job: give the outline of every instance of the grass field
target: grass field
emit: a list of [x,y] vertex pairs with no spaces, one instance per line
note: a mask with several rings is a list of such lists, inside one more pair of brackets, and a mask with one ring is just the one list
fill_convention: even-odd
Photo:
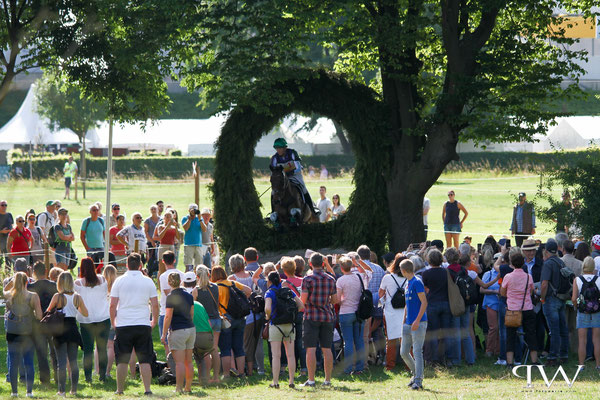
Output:
[[[286,384],[278,391],[268,388],[269,379],[256,376],[216,386],[205,387],[194,386],[193,396],[181,396],[182,399],[205,397],[224,399],[262,399],[280,395],[293,399],[344,399],[348,398],[383,399],[417,398],[436,399],[497,399],[501,398],[556,399],[569,397],[585,399],[597,399],[598,374],[590,363],[571,389],[566,387],[559,375],[550,389],[544,387],[539,374],[534,373],[536,390],[525,390],[525,380],[513,377],[506,368],[492,365],[495,360],[486,359],[479,353],[480,361],[473,367],[462,367],[451,369],[426,369],[425,392],[415,393],[404,387],[410,377],[398,367],[394,373],[384,372],[382,367],[372,367],[367,373],[357,377],[345,377],[336,369],[333,389],[287,389]],[[432,207],[429,218],[430,239],[442,237],[441,208],[449,188],[455,189],[458,200],[464,203],[470,214],[463,229],[474,237],[474,243],[482,242],[488,232],[498,235],[508,234],[513,205],[518,192],[525,191],[532,198],[540,179],[535,176],[515,176],[456,173],[444,175],[428,194]],[[149,206],[160,199],[175,207],[183,218],[189,203],[193,201],[193,182],[127,181],[118,180],[113,186],[112,202],[119,202],[128,217],[135,211],[140,211],[147,217]],[[31,207],[40,213],[47,199],[62,199],[64,191],[61,181],[29,182],[24,180],[0,183],[0,197],[9,201],[9,210],[15,217]],[[94,201],[105,203],[105,186],[101,183],[91,183],[88,188],[86,201],[65,200],[62,205],[69,209],[76,236],[78,236],[82,219],[88,215],[87,206]],[[329,196],[339,193],[345,205],[353,187],[351,178],[339,178],[327,181],[306,179],[309,189],[316,199],[319,185],[326,184]],[[112,398],[115,387],[114,380],[102,385],[95,380],[93,384],[86,384],[81,376],[79,398]],[[131,380],[128,385],[125,398],[139,398],[143,390],[140,382]],[[56,387],[45,388],[35,385],[34,394],[39,398],[55,398]],[[173,388],[154,385],[153,390],[157,398],[173,397]],[[6,342],[0,341],[0,374],[5,375]],[[211,206],[205,181],[201,186],[201,206]],[[551,235],[551,225],[544,223],[538,223],[538,236]],[[0,398],[8,398],[11,387],[2,379],[0,386]],[[268,186],[268,179],[256,179],[257,193],[262,193]],[[161,359],[165,358],[155,329],[155,346]],[[573,360],[565,370],[571,379],[576,369]],[[77,241],[75,247],[79,256],[83,255],[82,245]],[[267,204],[268,194],[262,196],[263,206]],[[549,380],[556,370],[548,368]],[[24,396],[24,385],[19,385],[20,394]],[[321,375],[316,381],[323,382]]]

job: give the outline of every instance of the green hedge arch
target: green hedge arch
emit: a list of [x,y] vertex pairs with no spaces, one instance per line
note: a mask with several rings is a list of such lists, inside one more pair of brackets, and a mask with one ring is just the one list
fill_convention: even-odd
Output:
[[[317,248],[339,246],[352,248],[365,243],[378,252],[383,251],[389,230],[389,217],[384,177],[390,158],[386,137],[385,111],[375,92],[361,85],[349,81],[340,76],[322,71],[315,71],[306,79],[294,79],[280,83],[276,90],[285,91],[291,99],[287,104],[269,105],[265,107],[238,106],[232,110],[216,143],[216,152],[214,182],[212,188],[216,229],[226,251],[239,252],[250,245],[262,251],[272,251],[299,248]],[[350,197],[348,211],[341,219],[323,224],[306,224],[295,230],[284,233],[277,232],[266,224],[260,210],[260,201],[253,182],[252,161],[256,144],[263,135],[270,130],[284,117],[293,112],[304,113],[315,112],[337,121],[347,130],[356,160],[354,176],[355,189]],[[256,110],[269,109],[268,113]],[[266,194],[262,201],[269,201]]]

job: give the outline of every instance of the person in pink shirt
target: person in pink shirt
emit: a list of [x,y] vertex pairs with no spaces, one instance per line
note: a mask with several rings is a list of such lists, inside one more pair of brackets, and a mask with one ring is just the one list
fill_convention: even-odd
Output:
[[[344,372],[347,374],[360,374],[363,372],[366,360],[365,345],[363,337],[363,321],[358,320],[356,315],[362,290],[367,287],[368,283],[367,276],[362,266],[357,263],[358,273],[353,272],[353,261],[347,257],[342,257],[339,261],[343,275],[337,280],[336,285],[340,307],[339,314],[339,321],[344,342],[344,361],[345,365]],[[356,362],[353,360],[356,352]]]
[[[520,252],[510,255],[510,263],[514,271],[506,275],[503,279],[500,294],[507,298],[507,310],[516,311],[522,310],[522,324],[525,340],[530,350],[531,360],[534,365],[538,364],[538,358],[537,354],[538,346],[536,335],[536,317],[531,299],[531,296],[534,289],[533,277],[523,269],[525,262],[524,256]],[[517,327],[510,327],[506,326],[506,350],[507,366],[512,367],[514,360],[514,353],[515,343],[517,339]]]

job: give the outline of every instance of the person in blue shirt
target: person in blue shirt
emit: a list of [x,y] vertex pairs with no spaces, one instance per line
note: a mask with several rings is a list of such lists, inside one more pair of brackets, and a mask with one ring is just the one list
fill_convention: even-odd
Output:
[[424,364],[423,357],[423,347],[427,326],[427,301],[425,293],[425,288],[421,280],[414,275],[414,268],[413,263],[409,260],[404,260],[399,264],[402,274],[408,282],[405,292],[406,305],[405,309],[401,348],[401,355],[406,364],[410,369],[413,376],[408,385],[411,389],[416,390],[423,389],[422,383],[423,379]]
[[186,267],[186,271],[194,270],[195,266],[199,265],[203,263],[202,244],[202,232],[206,231],[206,226],[200,216],[198,205],[194,204],[190,204],[188,208],[190,214],[182,218],[182,226],[185,232],[184,239],[184,263]]

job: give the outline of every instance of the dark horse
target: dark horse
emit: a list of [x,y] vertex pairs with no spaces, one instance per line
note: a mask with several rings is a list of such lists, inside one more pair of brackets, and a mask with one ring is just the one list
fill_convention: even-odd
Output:
[[319,218],[314,212],[314,208],[305,201],[299,188],[294,185],[286,175],[281,167],[276,167],[271,169],[271,175],[270,179],[272,191],[271,202],[272,210],[270,219],[276,227],[285,226],[296,227],[303,223],[319,222]]

